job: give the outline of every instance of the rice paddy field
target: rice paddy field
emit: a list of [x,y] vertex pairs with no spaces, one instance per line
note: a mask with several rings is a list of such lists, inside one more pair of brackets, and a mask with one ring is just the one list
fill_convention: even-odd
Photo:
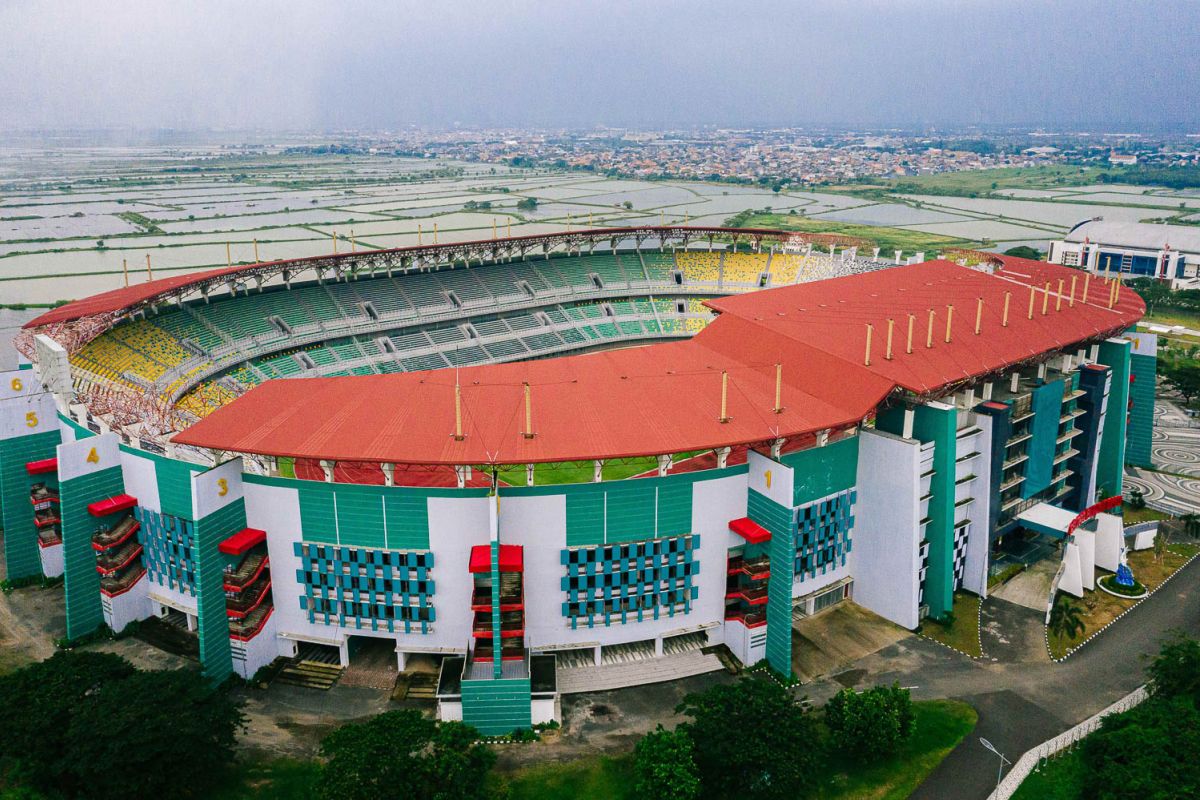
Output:
[[[1200,207],[1200,196],[1152,187],[1068,184],[1087,181],[1058,167],[1039,172],[1002,170],[911,179],[883,198],[833,190],[773,192],[760,187],[678,181],[615,179],[579,172],[548,172],[496,165],[389,156],[294,153],[282,148],[208,147],[0,148],[0,306],[48,305],[156,277],[226,265],[340,252],[452,241],[550,232],[571,227],[669,223],[720,225],[740,212],[755,211],[748,224],[777,224],[798,230],[844,232],[873,239],[889,254],[889,247],[969,246],[1000,250],[1022,243],[1043,247],[1081,220],[1095,216],[1129,221],[1168,216],[1186,224]],[[535,210],[516,206],[528,197],[538,200]],[[982,192],[986,197],[954,196]]]

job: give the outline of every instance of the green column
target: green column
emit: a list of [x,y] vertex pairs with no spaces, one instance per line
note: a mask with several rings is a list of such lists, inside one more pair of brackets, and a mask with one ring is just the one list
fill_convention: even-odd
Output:
[[244,500],[238,500],[195,522],[193,550],[195,562],[195,584],[200,655],[204,674],[216,682],[221,682],[231,674],[233,669],[224,588],[224,561],[218,549],[219,543],[246,526]]
[[766,660],[773,669],[786,676],[792,675],[792,577],[794,573],[795,543],[792,503],[794,495],[794,472],[787,466],[752,451],[749,459],[747,510],[749,519],[771,532],[771,539],[767,546],[772,576],[769,580],[767,590],[767,603]]
[[1111,383],[1103,429],[1097,473],[1097,499],[1121,494],[1123,490],[1123,474],[1125,459],[1127,418],[1128,414],[1131,367],[1131,343],[1126,340],[1108,340],[1100,344],[1098,361],[1112,368]]
[[953,609],[953,557],[955,492],[957,411],[951,406],[925,404],[915,407],[913,437],[923,442],[934,442],[934,474],[931,478],[930,497],[928,514],[930,521],[926,529],[926,537],[929,542],[929,561],[924,587],[924,599],[929,608],[930,617],[938,618]]
[[30,498],[30,487],[35,482],[43,481],[52,487],[58,485],[55,473],[30,477],[25,468],[26,463],[54,457],[56,448],[60,441],[59,431],[55,430],[36,434],[0,440],[0,498],[4,502],[0,508],[0,527],[4,529],[6,575],[10,580],[37,576],[42,573],[37,534]]
[[1152,467],[1152,443],[1157,363],[1157,354],[1140,352],[1136,347],[1131,353],[1130,364],[1132,380],[1129,386],[1131,405],[1128,418],[1127,428],[1125,463],[1136,466]]
[[96,570],[96,557],[92,545],[93,533],[103,519],[92,516],[86,508],[89,504],[125,493],[116,435],[110,434],[61,445],[57,448],[59,465],[64,572],[64,590],[66,603],[67,639],[75,639],[94,631],[104,623],[100,589],[100,577]]

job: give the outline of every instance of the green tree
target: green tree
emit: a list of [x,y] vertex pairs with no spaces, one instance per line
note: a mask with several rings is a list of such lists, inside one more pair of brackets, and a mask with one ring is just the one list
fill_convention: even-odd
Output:
[[331,733],[321,743],[321,754],[328,759],[318,786],[319,797],[340,800],[369,800],[393,798],[408,800],[474,800],[484,797],[484,782],[496,756],[486,746],[475,744],[479,735],[475,729],[460,723],[436,724],[413,709],[383,713],[365,722],[345,725]]
[[1200,796],[1200,760],[1195,755],[1200,752],[1200,716],[1190,698],[1150,699],[1130,711],[1105,718],[1099,729],[1084,739],[1081,756],[1084,763],[1082,796],[1099,800],[1165,800]]
[[1138,487],[1135,486],[1130,489],[1129,496],[1129,505],[1131,509],[1138,510],[1146,508],[1146,504],[1143,491]]
[[59,759],[64,755],[69,724],[74,713],[102,686],[123,680],[134,672],[133,666],[115,654],[71,650],[55,653],[51,658],[0,677],[0,767],[9,772],[14,783],[27,784],[46,790],[58,788],[56,777]]
[[691,719],[678,727],[691,739],[701,780],[701,797],[708,798],[751,800],[780,800],[807,796],[819,786],[823,753],[819,726],[805,701],[797,702],[783,686],[764,679],[746,678],[733,684],[716,686],[702,693],[687,695],[676,710]]
[[837,693],[825,706],[825,722],[830,731],[835,748],[840,752],[848,752],[871,758],[893,753],[914,734],[915,717],[909,692],[895,683],[889,687],[875,687],[860,693],[848,688]]
[[239,703],[226,690],[214,687],[195,670],[137,671],[122,680],[106,683],[75,711],[67,729],[66,746],[59,768],[64,773],[76,776],[79,795],[100,800],[124,800],[131,797],[204,797],[233,759],[237,732],[244,722]]
[[1189,697],[1200,708],[1200,642],[1177,632],[1161,646],[1160,651],[1147,668],[1150,690],[1155,697]]
[[535,210],[538,206],[538,200],[534,197],[525,197],[516,204],[517,209],[522,210]]
[[1042,256],[1041,252],[1037,249],[1026,245],[1021,245],[1009,249],[1004,252],[1005,255],[1035,260],[1040,260]]
[[700,788],[699,775],[694,758],[692,741],[683,730],[668,731],[660,724],[656,730],[646,735],[637,743],[634,754],[635,796],[644,800],[691,800],[698,796]]
[[1081,617],[1079,608],[1064,595],[1060,595],[1052,608],[1049,621],[1049,629],[1052,634],[1064,639],[1070,639],[1081,634],[1086,630],[1086,626]]

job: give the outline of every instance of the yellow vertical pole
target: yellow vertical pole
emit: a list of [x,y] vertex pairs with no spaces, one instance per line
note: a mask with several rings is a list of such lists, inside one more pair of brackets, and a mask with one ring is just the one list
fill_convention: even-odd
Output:
[[722,423],[728,422],[729,418],[727,412],[727,401],[728,379],[727,371],[722,370],[721,376],[722,380],[721,385],[721,405],[719,421]]
[[147,280],[149,281],[153,280],[151,264],[151,259],[150,254],[146,253],[146,260]]
[[353,229],[351,229],[350,232],[351,251],[352,253],[356,251],[356,242],[355,235]]
[[1041,314],[1044,315],[1048,312],[1048,303],[1051,286],[1050,282],[1045,282]]
[[1028,319],[1032,320],[1034,313],[1034,307],[1036,287],[1032,285],[1030,287],[1030,291],[1028,307]]
[[524,395],[525,421],[525,428],[524,437],[528,439],[533,438],[534,434],[532,428],[531,403],[531,391],[529,383],[525,382],[523,385]]
[[888,322],[886,343],[885,350],[885,360],[892,360],[892,348],[893,340],[894,320],[889,317]]
[[231,245],[228,241],[226,244],[227,254],[227,266],[231,267]]
[[436,245],[438,244],[438,226],[435,221],[433,224],[433,244]]
[[421,224],[419,222],[418,227],[418,244],[419,246],[423,245],[423,233]]
[[1077,276],[1072,275],[1071,279],[1069,301],[1069,307],[1073,307],[1075,302]]
[[494,241],[497,237],[497,229],[496,220],[493,216],[492,221],[492,238]]
[[253,239],[254,257],[255,263],[261,263],[259,256],[258,246],[257,239],[255,238]]
[[1084,283],[1082,300],[1085,304],[1088,300],[1089,293],[1091,273],[1087,272],[1085,275],[1085,279]]
[[984,302],[982,297],[977,298],[977,310],[974,333],[978,336],[981,332],[981,320]]
[[455,413],[455,440],[460,441],[464,439],[462,423],[461,392],[461,388],[456,374],[456,381],[454,389]]
[[775,403],[773,411],[777,414],[782,413],[783,409],[781,402],[782,378],[782,363],[776,363],[775,368]]
[[123,259],[123,265],[124,283],[125,287],[129,287],[129,279],[127,259]]
[[1059,279],[1058,284],[1058,288],[1055,308],[1056,312],[1061,310],[1064,285],[1064,279]]
[[945,339],[946,344],[951,342],[952,328],[952,321],[954,309],[954,305],[947,305],[948,312],[947,315]]
[[926,345],[927,349],[932,348],[933,338],[933,331],[935,316],[935,310],[931,308],[929,310],[927,330],[927,340]]
[[333,254],[337,254],[337,236],[336,232],[331,232],[331,235],[333,247]]
[[906,345],[906,354],[912,354],[912,342],[915,319],[915,315],[910,313],[908,316],[908,323]]
[[873,326],[869,322],[866,326],[866,344],[864,361],[864,365],[869,366],[871,362],[870,362],[872,342]]

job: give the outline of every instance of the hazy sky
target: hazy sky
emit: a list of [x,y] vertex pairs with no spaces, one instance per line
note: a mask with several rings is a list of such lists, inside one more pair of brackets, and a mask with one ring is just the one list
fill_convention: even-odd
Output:
[[153,0],[50,2],[0,0],[0,128],[394,128],[407,125],[630,126],[794,124],[1021,123],[1127,129],[1169,125],[1200,131],[1200,3],[1195,0],[852,0],[779,2],[640,0],[506,2],[502,0],[426,0],[422,2]]

